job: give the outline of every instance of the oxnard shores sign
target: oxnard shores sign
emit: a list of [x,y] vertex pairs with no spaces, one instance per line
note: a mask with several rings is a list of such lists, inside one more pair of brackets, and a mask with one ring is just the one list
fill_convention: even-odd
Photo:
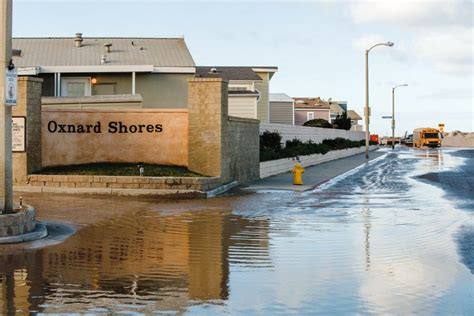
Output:
[[[106,124],[107,127],[106,132],[111,134],[120,133],[159,133],[163,132],[163,124],[133,124],[129,125],[125,124],[121,121],[111,121]],[[53,120],[48,122],[47,129],[49,133],[94,133],[98,134],[103,132],[103,124],[99,121],[94,124],[62,124]]]
[[101,109],[42,109],[42,155],[43,166],[66,165],[101,162],[122,162],[139,161],[152,164],[187,166],[188,162],[188,111],[184,109],[169,110],[157,109],[125,109],[121,110]]

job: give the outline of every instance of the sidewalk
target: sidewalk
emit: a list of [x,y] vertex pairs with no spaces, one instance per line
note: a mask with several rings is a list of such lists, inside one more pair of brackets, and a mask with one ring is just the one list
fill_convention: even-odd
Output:
[[[366,162],[365,153],[352,156],[331,161],[306,168],[303,177],[304,185],[293,185],[293,174],[290,172],[255,181],[243,189],[252,191],[259,190],[283,190],[304,191],[312,189],[335,177],[351,170],[365,163]],[[369,155],[370,160],[376,159],[385,153],[378,150],[376,151],[371,151]]]

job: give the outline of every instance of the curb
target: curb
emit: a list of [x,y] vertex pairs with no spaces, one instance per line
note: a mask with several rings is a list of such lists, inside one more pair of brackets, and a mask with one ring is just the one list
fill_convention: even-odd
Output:
[[224,193],[238,186],[240,184],[236,181],[234,181],[220,186],[216,188],[206,192],[207,199],[208,198],[210,198],[215,197]]
[[195,190],[173,190],[151,189],[128,189],[106,188],[58,188],[54,187],[14,186],[14,192],[41,193],[65,194],[80,195],[91,195],[114,196],[156,197],[165,198],[201,198],[206,197],[206,192]]

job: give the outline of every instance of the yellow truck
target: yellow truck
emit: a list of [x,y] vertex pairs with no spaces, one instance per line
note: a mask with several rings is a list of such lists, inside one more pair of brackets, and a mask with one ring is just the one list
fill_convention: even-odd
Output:
[[438,129],[434,128],[418,128],[413,131],[413,146],[417,148],[425,147],[440,147],[441,145],[441,141],[440,132]]

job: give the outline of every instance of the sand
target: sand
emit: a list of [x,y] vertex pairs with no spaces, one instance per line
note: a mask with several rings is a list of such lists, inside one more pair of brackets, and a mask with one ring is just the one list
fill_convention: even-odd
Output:
[[455,147],[470,148],[474,148],[474,134],[473,132],[469,133],[466,133],[458,131],[452,131],[454,132],[446,133],[442,141],[442,146],[447,147]]

